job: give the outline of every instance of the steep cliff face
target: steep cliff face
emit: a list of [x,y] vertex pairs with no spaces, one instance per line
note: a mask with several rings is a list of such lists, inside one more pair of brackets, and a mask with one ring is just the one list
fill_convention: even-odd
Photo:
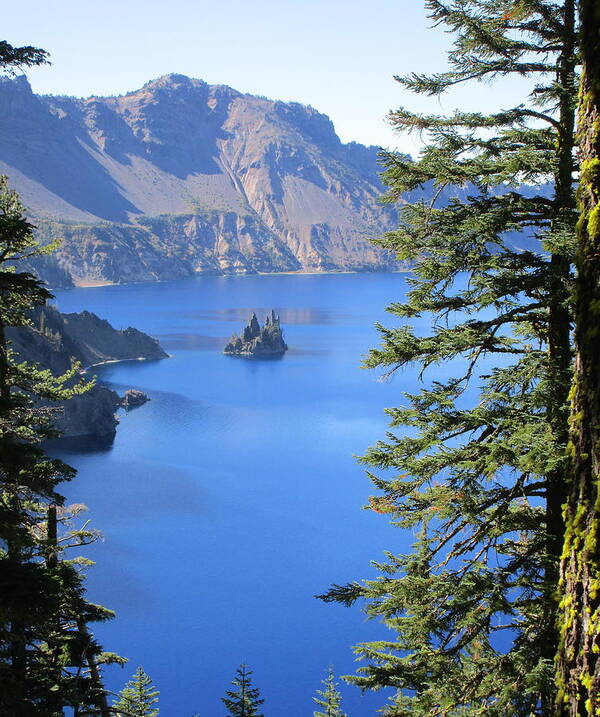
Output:
[[[62,314],[50,305],[34,311],[31,327],[9,328],[6,333],[12,349],[23,360],[40,365],[51,370],[54,375],[61,375],[71,368],[73,360],[85,366],[110,360],[145,359],[161,359],[167,356],[155,339],[131,327],[121,331],[116,330],[106,321],[89,312]],[[91,390],[60,405],[56,425],[70,443],[79,447],[98,448],[110,445],[114,439],[118,420],[115,414],[118,408],[123,405],[122,400],[116,392],[102,385],[95,385]]]
[[64,241],[55,261],[77,281],[138,281],[189,276],[197,272],[222,273],[385,269],[394,266],[390,256],[374,248],[367,240],[393,226],[393,211],[377,203],[382,190],[378,180],[377,148],[341,143],[329,119],[308,106],[267,100],[179,75],[168,75],[124,96],[86,99],[34,96],[25,78],[0,79],[0,172],[6,173],[37,221],[42,238],[61,237]]

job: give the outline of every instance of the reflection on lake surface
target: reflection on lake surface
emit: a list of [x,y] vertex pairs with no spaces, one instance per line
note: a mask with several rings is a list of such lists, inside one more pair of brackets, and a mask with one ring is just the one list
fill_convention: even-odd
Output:
[[316,325],[321,324],[330,325],[351,319],[351,315],[345,315],[337,311],[311,307],[287,307],[283,306],[263,307],[232,307],[200,312],[185,312],[184,316],[189,319],[196,319],[202,321],[221,321],[246,323],[254,311],[262,324],[265,318],[273,309],[280,318],[282,324],[309,324]]
[[[415,378],[407,371],[388,383],[378,383],[376,374],[359,369],[362,355],[379,341],[374,322],[393,323],[384,306],[403,297],[404,275],[366,275],[211,277],[176,282],[58,291],[61,311],[91,310],[120,328],[132,325],[160,338],[172,357],[163,361],[110,364],[98,369],[99,378],[117,389],[138,388],[149,394],[152,401],[122,417],[113,450],[97,454],[68,454],[80,474],[67,488],[69,501],[87,503],[93,526],[102,530],[106,541],[89,549],[96,564],[89,577],[90,598],[116,610],[118,619],[95,629],[106,648],[131,658],[126,671],[111,670],[108,686],[118,690],[138,664],[143,666],[161,690],[161,713],[169,717],[222,717],[221,698],[240,662],[248,662],[265,699],[264,712],[272,717],[305,717],[315,709],[311,699],[330,663],[338,675],[355,672],[352,644],[390,636],[378,623],[367,623],[360,609],[322,604],[313,598],[331,585],[376,575],[369,561],[380,559],[385,549],[401,551],[412,538],[389,526],[385,517],[361,509],[373,489],[353,457],[385,434],[384,407],[400,404],[402,390],[411,388]],[[281,361],[235,360],[221,354],[223,340],[244,324],[253,309],[260,315],[273,307],[281,316],[289,351]],[[342,686],[345,711],[353,717],[372,715],[385,703],[385,694],[362,696],[354,687]]]

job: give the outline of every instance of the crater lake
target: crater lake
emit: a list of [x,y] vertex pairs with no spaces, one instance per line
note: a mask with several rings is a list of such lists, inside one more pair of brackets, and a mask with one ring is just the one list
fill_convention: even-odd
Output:
[[[113,447],[102,452],[61,454],[79,473],[65,489],[69,503],[86,503],[91,527],[101,530],[105,539],[86,550],[97,565],[88,571],[88,598],[116,611],[116,620],[93,628],[103,647],[129,658],[127,667],[107,669],[107,686],[116,693],[140,664],[159,688],[161,715],[168,717],[220,717],[225,709],[220,701],[242,661],[253,669],[253,685],[260,689],[266,717],[305,717],[317,709],[312,699],[332,664],[343,696],[343,710],[352,717],[368,717],[386,702],[386,693],[364,695],[338,678],[359,668],[351,649],[355,643],[395,636],[376,621],[367,621],[360,605],[348,608],[314,599],[333,585],[376,576],[370,561],[383,559],[384,550],[403,552],[413,536],[389,525],[388,517],[363,508],[375,491],[355,457],[385,434],[388,421],[383,409],[402,404],[402,391],[415,387],[415,373],[407,369],[385,382],[378,373],[360,368],[362,357],[380,341],[374,323],[395,324],[385,307],[405,294],[406,274],[287,275],[208,277],[154,284],[122,285],[55,291],[58,308],[64,312],[89,310],[110,321],[115,328],[135,327],[158,338],[170,359],[109,364],[93,370],[100,380],[121,393],[132,387],[149,394],[150,402],[122,416]],[[280,360],[246,359],[221,354],[229,335],[241,330],[254,310],[261,321],[272,308],[279,314],[289,350]]]

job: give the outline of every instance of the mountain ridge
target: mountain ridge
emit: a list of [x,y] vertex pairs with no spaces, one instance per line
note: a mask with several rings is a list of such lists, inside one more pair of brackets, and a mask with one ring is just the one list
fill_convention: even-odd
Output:
[[175,278],[202,273],[250,273],[268,271],[337,271],[388,270],[396,267],[392,257],[368,242],[394,225],[395,210],[378,202],[383,189],[378,176],[377,148],[341,142],[330,119],[313,108],[299,103],[271,100],[173,73],[147,82],[141,88],[119,96],[79,98],[34,94],[25,77],[0,79],[0,169],[21,194],[45,242],[58,235],[64,240],[55,260],[75,283],[141,281]]

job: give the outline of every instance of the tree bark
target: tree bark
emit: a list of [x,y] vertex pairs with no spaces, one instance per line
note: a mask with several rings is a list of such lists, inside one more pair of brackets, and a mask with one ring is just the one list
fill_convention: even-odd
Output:
[[[88,666],[92,688],[92,698],[98,713],[103,717],[111,717],[112,711],[108,704],[106,693],[103,685],[101,676],[94,656],[91,651],[87,651],[85,657]],[[88,630],[83,618],[79,618],[77,622],[79,631],[81,635],[85,636],[88,642],[92,641]]]
[[[557,444],[565,448],[568,442],[568,397],[572,366],[570,294],[571,257],[564,251],[553,254],[550,264],[550,289],[548,348],[548,421]],[[554,178],[555,193],[554,198],[555,212],[551,227],[551,233],[569,232],[573,230],[575,203],[573,186],[574,166],[574,141],[575,123],[576,15],[575,0],[565,0],[563,7],[563,47],[557,67],[556,83],[562,88],[559,105],[559,122],[557,144],[557,166]],[[546,487],[546,537],[545,584],[544,588],[545,600],[544,630],[540,637],[544,657],[551,662],[556,654],[558,643],[555,627],[557,616],[556,588],[559,578],[559,566],[564,536],[563,506],[567,498],[566,462],[548,473]],[[541,715],[549,717],[554,713],[554,692],[541,694]]]
[[576,358],[572,392],[569,453],[571,458],[569,495],[565,516],[566,528],[560,575],[559,647],[557,657],[557,678],[558,692],[556,713],[562,717],[600,714],[600,560],[598,541],[600,537],[600,175],[600,5],[597,0],[580,0],[582,75],[579,105],[580,186],[578,192],[579,209],[576,295]]

